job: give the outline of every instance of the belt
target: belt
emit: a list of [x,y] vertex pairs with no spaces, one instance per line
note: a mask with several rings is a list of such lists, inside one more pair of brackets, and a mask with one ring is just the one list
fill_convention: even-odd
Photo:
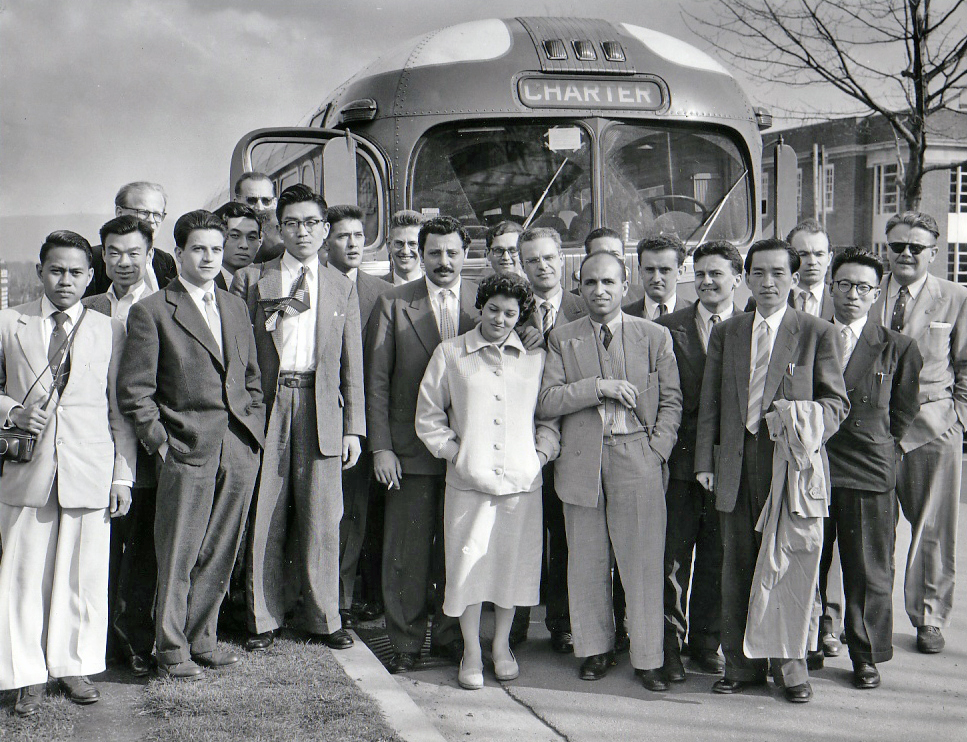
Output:
[[606,434],[603,439],[603,445],[614,446],[620,444],[629,443],[644,438],[649,438],[649,433],[645,430],[627,434]]
[[315,372],[280,372],[278,380],[278,386],[293,388],[303,388],[313,386],[315,382]]

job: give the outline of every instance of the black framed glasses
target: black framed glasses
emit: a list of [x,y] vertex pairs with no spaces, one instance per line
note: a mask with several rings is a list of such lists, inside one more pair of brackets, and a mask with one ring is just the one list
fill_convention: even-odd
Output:
[[831,285],[845,295],[849,293],[851,289],[855,288],[858,296],[863,297],[868,295],[876,286],[865,283],[857,283],[847,280],[836,280],[838,281],[833,281]]
[[916,243],[906,242],[889,242],[888,244],[891,251],[895,254],[900,255],[908,248],[913,256],[917,256],[923,251],[935,247],[935,245],[924,245]]
[[515,257],[520,253],[517,247],[509,247],[505,248],[495,247],[486,248],[488,252],[495,255],[505,255]]
[[325,220],[317,219],[298,220],[296,219],[286,219],[281,222],[281,226],[289,232],[297,233],[300,227],[305,227],[306,230],[311,233],[325,224]]
[[121,207],[122,209],[130,212],[139,219],[152,222],[156,224],[163,222],[166,217],[166,212],[157,212],[149,210],[126,207]]

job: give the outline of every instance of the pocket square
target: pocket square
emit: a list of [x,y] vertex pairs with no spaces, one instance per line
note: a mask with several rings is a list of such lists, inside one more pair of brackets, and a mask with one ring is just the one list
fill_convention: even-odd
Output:
[[947,322],[936,321],[932,321],[929,325],[929,329],[948,329],[952,328],[952,324]]

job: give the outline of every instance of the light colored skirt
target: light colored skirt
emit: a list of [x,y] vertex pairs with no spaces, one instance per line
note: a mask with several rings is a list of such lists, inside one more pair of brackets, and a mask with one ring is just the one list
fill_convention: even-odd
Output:
[[540,487],[530,492],[496,496],[470,490],[458,490],[447,485],[445,493],[444,521],[446,584],[443,612],[448,616],[459,617],[469,605],[490,601],[501,608],[538,605],[542,554],[542,499]]

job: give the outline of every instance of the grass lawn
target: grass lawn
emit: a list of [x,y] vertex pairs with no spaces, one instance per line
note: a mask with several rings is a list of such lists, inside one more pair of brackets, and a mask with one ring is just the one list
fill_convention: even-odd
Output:
[[243,649],[231,646],[242,655],[241,663],[222,671],[207,671],[205,679],[191,682],[154,679],[146,687],[142,711],[157,724],[156,729],[143,738],[148,742],[272,742],[276,740],[308,742],[402,742],[386,724],[376,703],[356,687],[326,647],[282,638],[264,653],[246,653]]
[[51,694],[44,703],[40,714],[30,719],[22,719],[13,714],[13,708],[16,698],[16,691],[0,692],[2,699],[2,710],[0,710],[0,742],[65,742],[73,739],[76,716],[83,711],[60,693],[55,684],[49,683],[48,690]]

